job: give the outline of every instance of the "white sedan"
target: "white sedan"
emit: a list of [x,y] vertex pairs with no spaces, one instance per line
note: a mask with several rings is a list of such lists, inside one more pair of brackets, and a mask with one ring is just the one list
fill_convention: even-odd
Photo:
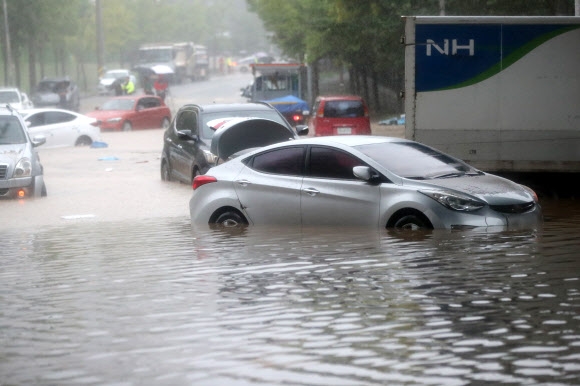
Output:
[[42,135],[47,139],[44,148],[53,147],[78,146],[89,146],[95,141],[100,141],[100,129],[97,124],[97,120],[88,116],[67,110],[46,108],[41,109],[33,109],[22,111],[23,118],[27,125],[29,133],[31,137]]

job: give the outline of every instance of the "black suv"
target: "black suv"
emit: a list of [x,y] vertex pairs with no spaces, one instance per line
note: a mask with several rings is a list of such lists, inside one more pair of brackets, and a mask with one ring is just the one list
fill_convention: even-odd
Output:
[[179,109],[169,127],[164,134],[164,144],[161,159],[161,179],[167,181],[179,181],[190,185],[196,175],[204,174],[216,164],[217,156],[210,151],[211,142],[215,129],[208,126],[208,122],[227,118],[240,117],[252,117],[269,119],[288,127],[291,132],[303,135],[307,133],[307,126],[299,126],[294,130],[284,117],[273,107],[267,103],[258,102],[254,103],[214,104],[203,105],[187,104]]
[[68,77],[63,77],[59,78],[45,78],[40,81],[37,86],[34,94],[32,98],[34,106],[38,108],[49,107],[60,108],[73,111],[78,112],[80,108],[80,95],[79,90],[75,82],[71,81]]

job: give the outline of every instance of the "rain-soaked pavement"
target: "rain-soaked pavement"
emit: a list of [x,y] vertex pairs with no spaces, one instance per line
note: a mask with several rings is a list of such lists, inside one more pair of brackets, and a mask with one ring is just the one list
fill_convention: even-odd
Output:
[[343,228],[251,228],[236,234],[191,228],[187,210],[189,186],[159,181],[160,129],[145,132],[113,133],[104,136],[110,148],[41,149],[46,171],[49,197],[32,202],[0,201],[0,385],[383,385],[412,384],[427,385],[512,384],[577,385],[580,378],[580,204],[573,200],[544,200],[545,226],[538,232],[432,232],[408,234]]

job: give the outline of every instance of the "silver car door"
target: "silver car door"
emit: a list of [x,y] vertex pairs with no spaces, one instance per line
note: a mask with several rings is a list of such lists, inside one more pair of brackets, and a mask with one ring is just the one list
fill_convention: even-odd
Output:
[[302,222],[303,226],[320,225],[359,226],[378,226],[380,201],[380,187],[355,178],[352,170],[354,166],[365,165],[362,161],[348,153],[329,147],[311,147],[307,174],[304,178],[301,189],[301,204]]
[[300,225],[300,188],[302,184],[302,173],[304,158],[304,148],[300,146],[290,146],[263,153],[256,155],[248,165],[234,181],[234,186],[242,207],[253,224],[257,225],[270,224],[293,225]]

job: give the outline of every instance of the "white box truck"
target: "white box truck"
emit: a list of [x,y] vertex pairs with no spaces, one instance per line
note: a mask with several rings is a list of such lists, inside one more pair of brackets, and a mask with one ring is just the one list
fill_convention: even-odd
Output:
[[427,17],[407,16],[403,18],[405,26],[405,90],[406,138],[425,143],[464,160],[482,170],[492,172],[580,172],[580,17],[463,17],[441,16]]

